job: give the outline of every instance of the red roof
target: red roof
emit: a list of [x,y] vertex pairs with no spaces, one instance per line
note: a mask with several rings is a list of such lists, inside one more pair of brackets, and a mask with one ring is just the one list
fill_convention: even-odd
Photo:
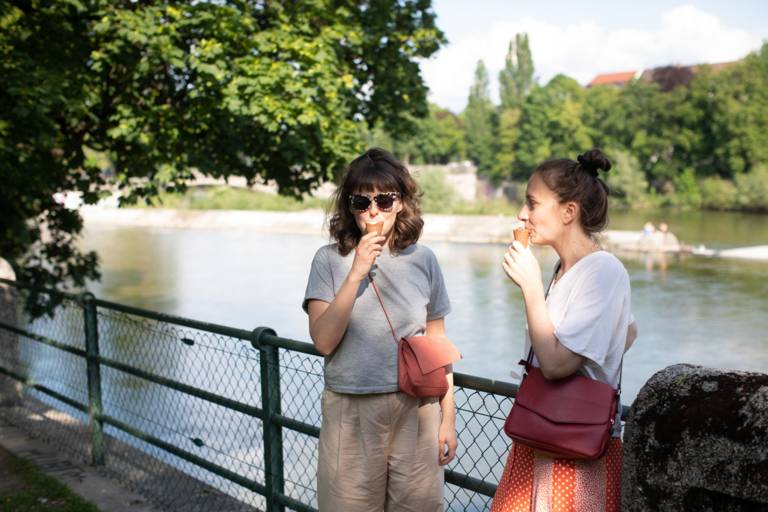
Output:
[[597,75],[593,80],[589,82],[587,86],[601,85],[605,84],[612,85],[623,85],[627,83],[635,77],[637,71],[628,71],[626,72],[610,73]]

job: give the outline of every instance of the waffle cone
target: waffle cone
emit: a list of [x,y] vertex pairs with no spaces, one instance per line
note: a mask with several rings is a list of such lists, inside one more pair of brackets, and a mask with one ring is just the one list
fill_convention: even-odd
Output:
[[530,230],[526,228],[516,228],[513,233],[515,240],[521,243],[524,247],[528,247],[529,243],[530,234]]
[[366,221],[366,234],[368,234],[374,232],[378,235],[381,235],[383,227],[383,223],[367,223]]

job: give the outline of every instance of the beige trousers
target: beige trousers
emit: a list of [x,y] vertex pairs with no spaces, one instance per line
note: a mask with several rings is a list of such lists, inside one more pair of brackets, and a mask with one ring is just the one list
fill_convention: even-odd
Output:
[[443,508],[443,469],[439,464],[438,430],[440,423],[440,410],[437,398],[421,400],[402,393],[369,394],[365,395],[339,394],[325,389],[322,398],[322,426],[320,435],[317,479],[319,512],[441,512]]

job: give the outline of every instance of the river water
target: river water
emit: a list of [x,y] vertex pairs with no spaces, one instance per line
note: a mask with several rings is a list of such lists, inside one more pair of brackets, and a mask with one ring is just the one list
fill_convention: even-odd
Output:
[[[317,236],[261,234],[245,230],[218,230],[149,228],[109,228],[92,226],[86,230],[83,247],[98,251],[102,260],[103,279],[89,287],[98,297],[132,305],[249,330],[261,325],[274,328],[280,336],[309,341],[306,316],[300,307],[312,256],[327,240]],[[632,287],[633,311],[639,327],[639,338],[625,357],[622,402],[630,403],[649,376],[668,365],[682,363],[763,372],[768,371],[768,262],[708,259],[684,255],[652,256],[619,254],[629,273]],[[456,366],[457,371],[500,380],[511,380],[523,351],[524,316],[522,298],[518,288],[506,278],[500,266],[504,245],[429,242],[443,269],[454,310],[446,318],[448,333],[465,356]],[[733,214],[692,213],[686,214],[654,214],[614,213],[611,229],[639,229],[645,220],[666,221],[684,243],[720,248],[768,243],[768,217]],[[548,276],[555,260],[552,251],[536,252]]]

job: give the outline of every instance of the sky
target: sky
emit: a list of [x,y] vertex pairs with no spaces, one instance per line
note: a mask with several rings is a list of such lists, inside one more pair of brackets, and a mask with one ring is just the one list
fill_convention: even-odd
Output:
[[567,74],[584,85],[599,73],[637,70],[673,64],[715,63],[734,60],[758,49],[768,38],[768,0],[691,0],[678,2],[673,0],[595,0],[588,2],[557,0],[522,1],[518,0],[432,0],[438,26],[446,35],[448,42],[437,54],[421,63],[422,74],[430,90],[430,101],[459,113],[465,106],[477,61],[482,58],[489,72],[492,99],[498,103],[498,73],[502,69],[509,42],[519,31],[528,33],[538,83],[544,84],[558,73]]

